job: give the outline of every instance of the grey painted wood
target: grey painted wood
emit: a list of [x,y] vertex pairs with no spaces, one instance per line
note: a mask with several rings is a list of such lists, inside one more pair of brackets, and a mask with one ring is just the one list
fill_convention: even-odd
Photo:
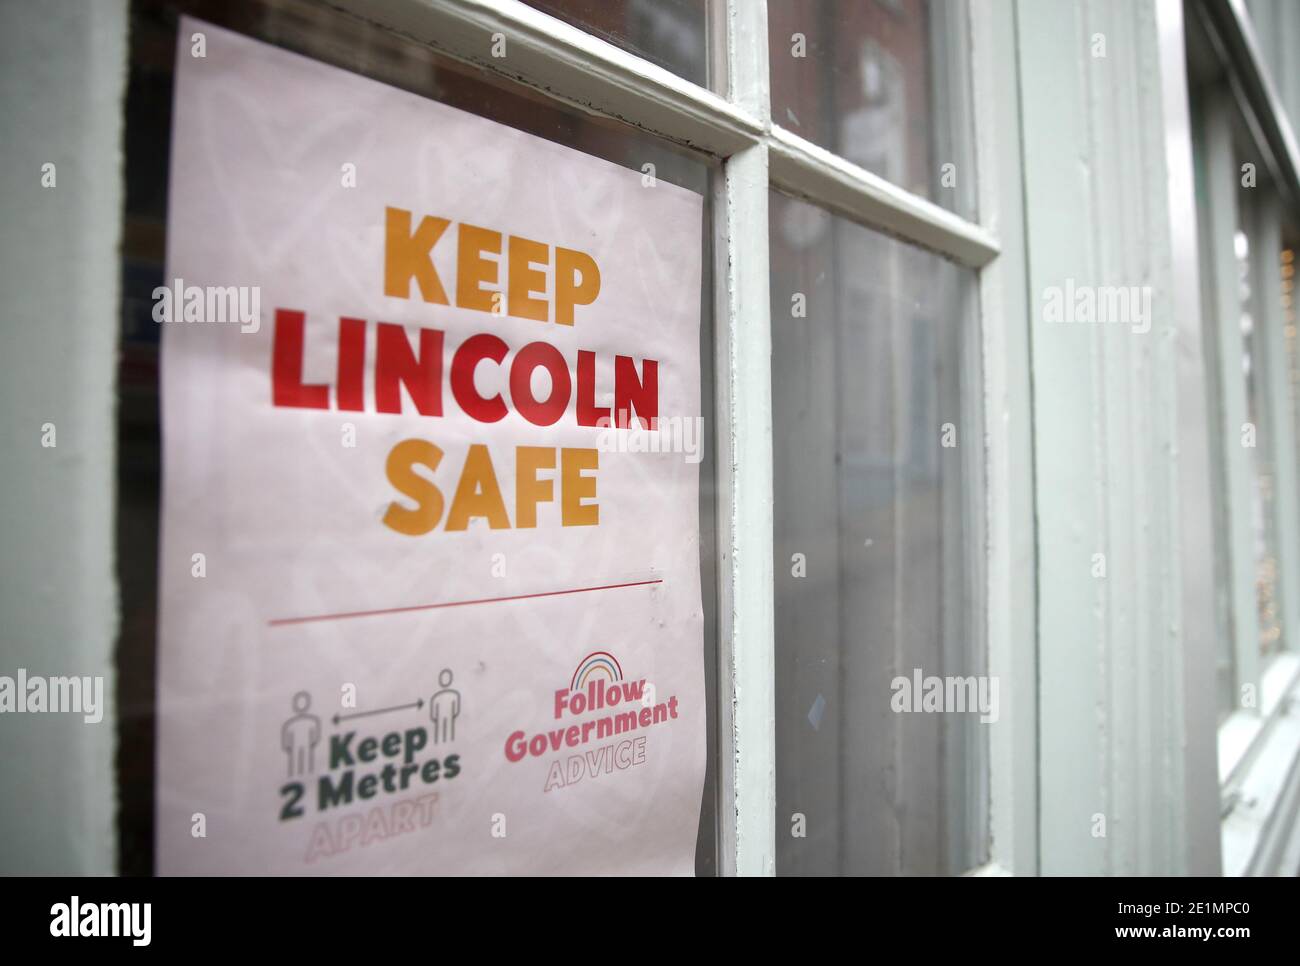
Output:
[[[1027,2],[1018,4],[1027,236],[1029,259],[1038,545],[1041,871],[1047,873],[1135,874],[1182,871],[1184,809],[1181,759],[1168,753],[1183,741],[1177,568],[1171,561],[1177,526],[1175,350],[1170,245],[1158,48],[1153,4],[1092,1],[1081,4]],[[1078,287],[1149,286],[1153,294],[1150,332],[1117,323],[1071,324],[1044,321],[1045,295],[1070,280]],[[1096,567],[1104,554],[1105,576]]]
[[[0,733],[4,779],[0,786],[0,869],[7,874],[104,875],[115,871],[115,726],[112,654],[118,618],[114,571],[116,394],[122,182],[121,140],[124,116],[127,10],[122,0],[86,5],[75,0],[58,0],[37,6],[0,4],[0,159],[5,227],[0,282],[8,303],[3,317],[5,376],[0,382],[0,445],[4,452],[5,496],[0,524],[0,613],[4,614],[3,674],[101,676],[108,712],[94,725],[75,714],[6,714]],[[42,187],[42,164],[55,163],[55,186]],[[54,424],[56,447],[42,447],[43,424]]]

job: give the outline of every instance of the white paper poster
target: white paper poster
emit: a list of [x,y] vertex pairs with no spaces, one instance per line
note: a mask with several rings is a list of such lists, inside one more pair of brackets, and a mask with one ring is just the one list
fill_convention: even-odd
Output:
[[698,515],[699,394],[700,195],[450,107],[191,19],[181,23],[174,110],[165,292],[154,293],[162,337],[164,479],[158,681],[157,868],[160,873],[692,873],[702,791],[706,729]]

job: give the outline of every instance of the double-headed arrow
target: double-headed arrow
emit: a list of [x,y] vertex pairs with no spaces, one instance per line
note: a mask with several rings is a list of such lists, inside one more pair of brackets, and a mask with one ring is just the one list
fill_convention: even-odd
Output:
[[417,709],[422,708],[423,703],[422,699],[418,699],[413,703],[401,705],[380,709],[349,714],[340,714],[336,713],[333,717],[333,723],[337,726],[341,721],[364,717],[413,708]]

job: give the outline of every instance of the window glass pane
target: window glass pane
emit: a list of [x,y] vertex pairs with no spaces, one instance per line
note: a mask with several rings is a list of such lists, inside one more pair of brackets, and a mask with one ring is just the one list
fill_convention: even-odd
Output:
[[966,4],[949,0],[782,0],[768,3],[773,122],[910,191],[973,220],[976,214],[969,83],[969,51]]
[[[432,55],[427,49],[328,8],[295,0],[208,2],[204,0],[137,0],[132,10],[125,141],[126,193],[122,250],[122,337],[118,423],[118,578],[121,589],[122,621],[117,651],[119,867],[123,874],[150,874],[154,866],[155,691],[161,460],[159,378],[159,326],[151,320],[152,291],[164,281],[174,64],[179,16],[188,14],[583,151],[637,171],[649,160],[656,165],[656,178],[694,190],[704,196],[700,347],[701,395],[704,437],[700,444],[699,542],[701,567],[708,750],[695,871],[710,875],[716,873],[716,638],[715,481],[713,432],[712,227],[710,202],[715,163],[624,126],[565,108],[525,88],[503,82],[487,72]],[[322,121],[305,117],[304,130]]]
[[[1280,254],[1281,298],[1285,340],[1290,378],[1289,390],[1292,409],[1292,428],[1300,434],[1300,339],[1297,332],[1297,317],[1295,301],[1296,244],[1288,239],[1284,244]],[[1300,454],[1300,436],[1296,435],[1296,451]],[[1296,468],[1300,476],[1300,464]]]
[[[1258,611],[1259,645],[1261,654],[1270,655],[1279,649],[1282,636],[1279,601],[1280,594],[1276,537],[1275,477],[1271,444],[1274,430],[1267,401],[1268,388],[1265,361],[1264,327],[1268,317],[1262,300],[1277,295],[1258,290],[1258,259],[1274,257],[1273,253],[1254,249],[1249,232],[1240,226],[1233,237],[1237,262],[1242,340],[1242,369],[1246,387],[1247,418],[1254,431],[1253,445],[1249,449],[1253,467],[1251,519],[1254,553],[1255,588]],[[1238,205],[1240,224],[1245,226],[1255,200],[1245,191],[1241,191]]]
[[[1214,220],[1212,216],[1211,192],[1215,189],[1214,174],[1210,169],[1207,129],[1210,106],[1206,84],[1214,82],[1197,74],[1196,65],[1205,61],[1191,46],[1209,43],[1193,24],[1188,33],[1188,58],[1190,77],[1189,102],[1194,144],[1193,158],[1201,271],[1199,276],[1202,311],[1202,350],[1204,354],[1211,452],[1222,452],[1239,441],[1231,437],[1221,415],[1226,391],[1217,305],[1220,286],[1226,282],[1219,276]],[[1218,722],[1222,724],[1238,707],[1235,638],[1231,599],[1233,576],[1229,561],[1232,522],[1225,459],[1212,460],[1210,479],[1215,551],[1213,555],[1214,583],[1216,701]],[[1229,278],[1226,283],[1235,286],[1238,280]],[[1239,324],[1239,319],[1231,319],[1228,324]]]
[[709,0],[524,0],[527,4],[660,66],[700,86],[721,89],[720,77],[716,77],[710,47],[713,37],[709,22],[710,8]]
[[982,863],[986,854],[986,731],[976,707],[997,714],[997,682],[986,677],[980,613],[980,487],[979,350],[975,272],[784,196],[773,193],[771,204],[777,755],[777,867],[780,874],[956,874]]

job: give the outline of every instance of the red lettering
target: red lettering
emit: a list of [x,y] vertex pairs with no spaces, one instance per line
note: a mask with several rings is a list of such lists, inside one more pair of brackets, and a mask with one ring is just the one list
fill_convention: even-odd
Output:
[[275,314],[272,356],[272,401],[274,406],[329,409],[329,387],[324,385],[306,385],[302,384],[305,314],[299,310],[277,309]]
[[426,416],[442,416],[441,389],[443,334],[440,330],[420,328],[419,333],[419,356],[414,355],[403,326],[389,323],[379,323],[377,330],[375,385],[377,411],[383,413],[401,413],[401,386],[405,386],[419,413]]
[[643,359],[642,375],[638,378],[635,360],[626,356],[615,356],[615,409],[621,414],[626,413],[629,425],[633,407],[644,428],[653,428],[657,420],[658,388],[657,360]]
[[610,407],[595,407],[595,353],[588,350],[579,350],[577,362],[577,385],[576,418],[579,426],[601,426],[601,420],[608,420],[610,416]]
[[339,321],[339,342],[336,397],[338,410],[362,411],[364,407],[365,331],[365,320],[343,317]]
[[[571,390],[571,384],[567,363],[559,350],[549,343],[533,342],[523,347],[517,354],[511,368],[510,379],[511,398],[517,411],[530,422],[539,426],[548,426],[557,422],[564,413]],[[547,370],[551,378],[551,390],[549,398],[544,402],[538,401],[533,395],[531,385],[532,372],[539,366]]]
[[504,418],[508,411],[506,404],[499,394],[489,399],[484,398],[479,394],[474,382],[475,369],[480,361],[489,359],[499,364],[503,361],[508,351],[506,343],[497,336],[489,334],[478,334],[466,340],[457,350],[453,357],[450,378],[452,393],[458,404],[465,413],[478,421],[488,423],[497,422]]

